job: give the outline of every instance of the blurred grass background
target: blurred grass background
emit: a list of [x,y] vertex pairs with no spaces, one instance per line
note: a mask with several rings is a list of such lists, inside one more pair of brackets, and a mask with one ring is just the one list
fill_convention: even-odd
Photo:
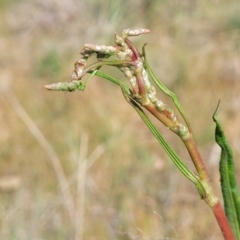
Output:
[[[114,32],[120,33],[125,28],[147,28],[151,30],[151,34],[131,39],[140,48],[146,42],[150,43],[147,48],[148,59],[157,76],[178,96],[192,125],[196,141],[206,164],[219,197],[221,197],[218,172],[219,150],[214,141],[214,125],[212,115],[219,99],[223,100],[219,116],[233,149],[236,162],[236,173],[240,172],[239,158],[240,154],[240,93],[240,5],[238,1],[193,1],[189,0],[177,1],[153,0],[105,1],[63,0],[59,1],[21,0],[1,0],[0,5],[0,105],[0,235],[0,239],[76,239],[114,239],[123,240],[142,239],[215,240],[223,238],[211,211],[199,197],[193,185],[186,180],[173,165],[139,117],[124,100],[120,90],[114,85],[97,78],[91,81],[84,92],[66,93],[45,91],[43,85],[54,82],[68,81],[75,61],[80,57],[79,53],[84,43],[113,44]],[[175,150],[192,166],[187,153],[179,139],[159,124],[159,128]],[[111,69],[106,70],[119,77],[123,76]],[[165,96],[160,95],[161,99],[171,104]],[[31,119],[26,118],[25,111]],[[41,132],[47,140],[42,139]]]

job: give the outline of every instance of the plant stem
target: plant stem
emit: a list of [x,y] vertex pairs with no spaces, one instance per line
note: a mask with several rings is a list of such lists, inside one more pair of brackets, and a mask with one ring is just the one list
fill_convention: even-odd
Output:
[[192,134],[188,134],[189,137],[185,139],[183,137],[182,139],[190,155],[199,175],[201,181],[203,185],[206,192],[203,198],[208,205],[209,205],[213,212],[221,230],[225,240],[234,240],[235,238],[234,236],[228,220],[218,199],[213,191],[211,182],[203,161],[193,139]]
[[208,179],[209,177],[206,170],[204,163],[197,148],[193,138],[193,135],[189,133],[187,138],[182,137],[182,141],[183,141],[190,155],[196,169],[199,175],[200,179]]
[[221,229],[222,233],[224,237],[224,239],[229,240],[235,240],[235,238],[234,236],[228,220],[219,201],[212,207],[212,209],[214,214]]

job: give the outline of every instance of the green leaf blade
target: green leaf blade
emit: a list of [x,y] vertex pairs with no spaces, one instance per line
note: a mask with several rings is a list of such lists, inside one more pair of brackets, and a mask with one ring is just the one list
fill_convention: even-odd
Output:
[[236,238],[236,239],[240,239],[240,196],[235,175],[234,163],[233,158],[232,150],[226,138],[223,130],[216,116],[219,108],[219,104],[218,107],[213,116],[213,119],[216,124],[215,137],[216,142],[220,146],[221,150],[221,156],[219,169],[220,171],[221,180],[222,196],[223,194],[225,212]]

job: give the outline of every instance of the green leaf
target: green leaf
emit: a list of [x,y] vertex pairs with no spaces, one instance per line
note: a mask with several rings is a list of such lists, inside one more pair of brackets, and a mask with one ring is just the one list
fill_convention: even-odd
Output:
[[234,169],[234,164],[232,150],[226,138],[223,130],[217,118],[217,114],[219,109],[219,104],[213,116],[213,119],[216,124],[215,137],[216,143],[220,146],[221,150],[220,169],[221,180],[222,196],[223,194],[225,212],[236,238],[236,239],[240,239],[240,196],[236,180]]

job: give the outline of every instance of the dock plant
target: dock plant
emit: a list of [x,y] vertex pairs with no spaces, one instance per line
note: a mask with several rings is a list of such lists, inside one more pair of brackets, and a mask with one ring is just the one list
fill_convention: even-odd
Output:
[[[220,171],[222,192],[224,203],[224,209],[221,205],[219,198],[215,193],[208,173],[203,160],[194,141],[193,131],[181,105],[178,100],[175,94],[168,89],[158,78],[154,73],[148,62],[146,52],[146,43],[143,46],[140,52],[129,38],[135,36],[145,34],[151,32],[147,29],[126,29],[119,35],[115,32],[115,44],[111,46],[91,44],[85,44],[80,53],[82,57],[74,63],[74,70],[71,76],[71,82],[62,82],[45,85],[45,89],[57,91],[67,91],[71,92],[77,90],[83,91],[91,79],[96,76],[100,77],[120,87],[125,99],[139,115],[162,147],[179,170],[187,178],[194,184],[199,194],[200,198],[206,202],[212,211],[221,230],[225,240],[240,239],[240,197],[235,177],[232,151],[225,137],[223,129],[217,117],[219,109],[219,103],[213,115],[213,119],[216,124],[215,137],[217,144],[221,147]],[[196,173],[189,169],[184,160],[182,160],[165,139],[154,123],[150,119],[147,112],[151,114],[181,139],[187,150],[196,169]],[[121,71],[129,82],[128,86],[121,80],[110,75],[101,70],[102,66],[114,67]],[[175,110],[172,109],[157,96],[156,87],[165,94],[170,97],[174,104]],[[93,63],[87,64],[91,56],[96,54],[97,60]],[[182,118],[178,118],[174,111],[178,111]],[[83,76],[88,75],[88,77]]]

